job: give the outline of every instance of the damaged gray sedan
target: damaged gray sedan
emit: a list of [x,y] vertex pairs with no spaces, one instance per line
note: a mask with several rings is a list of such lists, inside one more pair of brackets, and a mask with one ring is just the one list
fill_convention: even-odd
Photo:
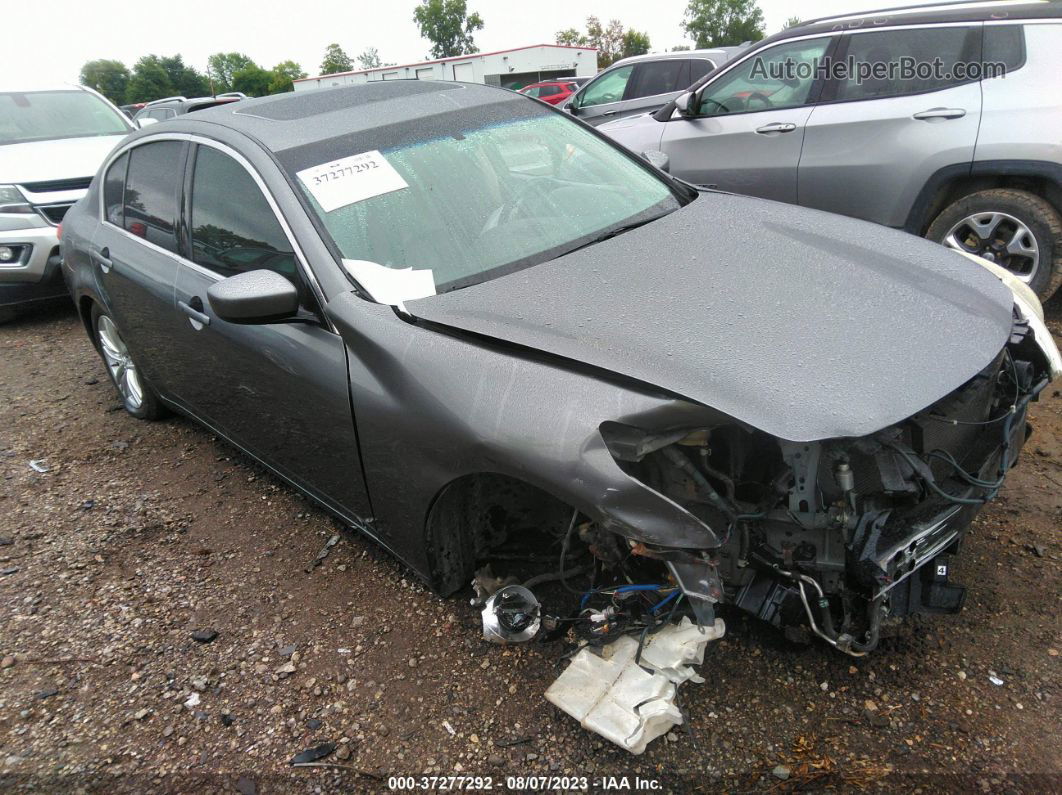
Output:
[[[200,421],[399,557],[443,595],[465,587],[484,562],[530,587],[497,604],[492,632],[507,640],[581,625],[589,637],[644,633],[682,618],[713,627],[720,605],[733,605],[781,628],[803,628],[850,655],[873,649],[885,618],[960,609],[965,591],[948,579],[949,563],[976,512],[999,491],[1029,432],[1026,411],[1061,367],[1035,298],[1014,279],[931,243],[867,223],[786,205],[692,188],[658,171],[575,120],[513,92],[467,84],[407,82],[373,84],[245,101],[153,126],[127,138],[110,156],[87,194],[65,217],[62,240],[66,282],[129,413],[151,419],[172,408]],[[540,584],[560,593],[554,605],[533,595]]]

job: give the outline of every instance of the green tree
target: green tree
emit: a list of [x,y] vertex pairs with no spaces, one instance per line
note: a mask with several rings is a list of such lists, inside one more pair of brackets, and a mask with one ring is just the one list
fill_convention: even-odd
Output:
[[339,44],[333,43],[326,48],[325,56],[320,68],[320,74],[324,75],[350,71],[354,68],[352,61]]
[[175,91],[168,74],[159,57],[154,55],[142,56],[134,65],[126,89],[126,103],[146,102],[174,95]]
[[790,16],[784,24],[783,29],[788,29],[800,25],[802,22],[801,18],[797,16]]
[[607,26],[603,26],[597,16],[589,16],[586,22],[588,45],[596,48],[598,52],[598,68],[604,68],[610,65],[621,57],[623,53],[624,30],[622,24],[616,19],[610,20]]
[[569,28],[557,32],[555,35],[556,44],[570,46],[587,46],[587,39],[585,35],[581,34],[574,28]]
[[[625,32],[622,24],[616,19],[610,20],[607,26],[602,24],[599,18],[594,15],[586,18],[586,33],[582,34],[576,28],[570,28],[559,31],[555,34],[556,43],[569,46],[585,46],[597,48],[597,63],[599,68],[604,68],[620,58],[630,54],[639,54],[649,51],[649,35],[632,30]],[[627,52],[628,44],[631,52]]]
[[294,91],[293,80],[304,78],[308,75],[302,70],[300,65],[288,59],[276,65],[271,72],[271,79],[268,86],[268,94],[274,94]]
[[85,85],[97,91],[115,104],[124,104],[130,73],[127,67],[119,61],[103,59],[86,62],[83,66],[80,73],[80,82]]
[[159,63],[167,73],[171,85],[175,94],[190,97],[209,95],[210,87],[208,79],[195,69],[184,64],[182,55],[177,55],[158,58]]
[[746,41],[756,41],[764,37],[764,21],[763,14],[755,0],[690,0],[685,12],[683,26],[688,36],[694,40],[697,48],[711,48],[738,45]]
[[479,13],[468,14],[466,0],[423,0],[414,10],[414,19],[420,30],[421,36],[432,42],[430,58],[443,58],[474,53],[479,51],[475,45],[472,34],[483,28],[484,23]]
[[637,31],[633,29],[628,29],[624,34],[622,41],[622,48],[621,57],[625,58],[630,56],[641,55],[648,53],[651,46],[649,37],[647,33]]
[[236,72],[246,67],[254,65],[254,61],[249,57],[241,53],[233,52],[226,53],[221,52],[208,56],[208,71],[213,83],[214,93],[225,93],[235,90],[233,86],[233,77]]
[[232,75],[231,82],[233,91],[241,92],[252,97],[264,96],[270,93],[270,87],[274,78],[274,73],[253,63],[238,70]]
[[362,69],[372,69],[381,67],[383,64],[376,47],[369,47],[356,57],[359,65]]

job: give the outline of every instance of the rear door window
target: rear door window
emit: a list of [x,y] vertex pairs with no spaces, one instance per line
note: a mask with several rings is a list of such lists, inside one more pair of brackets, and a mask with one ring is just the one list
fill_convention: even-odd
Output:
[[972,66],[976,67],[980,60],[980,27],[936,27],[849,34],[847,62],[852,64],[854,73],[836,83],[836,100],[876,99],[935,91],[968,82],[967,74]]
[[558,86],[543,86],[540,90],[539,96],[542,97],[549,96],[553,96],[561,93],[561,88]]
[[182,171],[184,143],[179,141],[158,141],[141,145],[130,151],[128,170],[123,199],[123,226],[131,234],[177,254],[177,241],[175,233],[178,203],[178,188]]
[[[986,65],[1001,65],[1007,74],[1021,67],[1025,60],[1024,34],[1023,27],[1019,25],[986,25],[984,29],[983,52],[983,60]],[[994,75],[986,74],[986,77]]]
[[129,156],[127,152],[117,159],[108,170],[104,179],[103,196],[106,220],[119,227],[123,226],[123,199]]
[[690,60],[674,58],[635,64],[634,73],[629,83],[625,99],[633,99],[678,91],[689,86]]
[[692,59],[690,62],[690,79],[688,85],[691,85],[695,83],[707,74],[716,68],[715,64],[711,61],[706,59]]
[[252,270],[272,270],[286,277],[302,290],[294,251],[273,210],[258,185],[245,168],[230,156],[211,147],[200,145],[197,150],[193,172],[190,216],[192,261],[224,277]]

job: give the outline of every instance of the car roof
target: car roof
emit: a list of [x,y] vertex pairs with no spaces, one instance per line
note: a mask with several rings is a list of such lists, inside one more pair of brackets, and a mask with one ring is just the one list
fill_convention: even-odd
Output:
[[561,78],[552,80],[540,81],[524,87],[527,88],[539,86],[562,85],[574,82],[575,78]]
[[1056,0],[1033,2],[1022,0],[997,0],[993,2],[972,2],[960,0],[956,2],[946,2],[892,7],[849,14],[828,16],[810,20],[786,29],[758,43],[757,48],[766,43],[821,32],[837,32],[867,28],[893,27],[903,25],[1035,19],[1044,18],[1062,18],[1062,3]]
[[627,57],[616,61],[607,68],[611,69],[615,67],[641,62],[682,58],[706,58],[726,60],[733,51],[740,47],[727,47],[725,48],[699,49],[648,54]]
[[[187,130],[197,127],[205,133],[216,124],[238,132],[258,141],[269,150],[276,152],[386,126],[414,124],[431,127],[433,118],[463,110],[473,117],[477,110],[514,103],[524,103],[528,113],[543,112],[541,103],[516,92],[481,84],[446,81],[409,80],[374,81],[361,84],[308,90],[225,103],[171,120],[169,130],[180,124]],[[294,124],[309,119],[312,123]],[[145,131],[150,136],[154,126]]]

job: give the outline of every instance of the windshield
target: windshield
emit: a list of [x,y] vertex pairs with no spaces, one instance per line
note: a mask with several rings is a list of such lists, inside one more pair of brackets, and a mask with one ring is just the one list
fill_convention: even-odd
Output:
[[[648,221],[678,208],[681,204],[666,182],[578,124],[554,112],[521,109],[521,118],[507,118],[470,129],[458,126],[439,136],[441,120],[423,120],[424,135],[387,147],[396,138],[392,130],[375,149],[363,134],[339,147],[328,141],[316,150],[316,160],[303,151],[296,168],[282,155],[345,260],[367,261],[393,269],[431,270],[436,293],[468,286],[559,256],[627,226]],[[306,184],[310,173],[321,179],[320,167],[335,168],[325,178],[351,173],[351,187],[340,197]],[[372,166],[360,177],[356,155]],[[458,115],[467,125],[468,113]]]
[[92,93],[79,90],[60,90],[31,92],[0,92],[0,145],[55,139],[117,135],[124,135],[130,131],[130,127],[121,115]]

